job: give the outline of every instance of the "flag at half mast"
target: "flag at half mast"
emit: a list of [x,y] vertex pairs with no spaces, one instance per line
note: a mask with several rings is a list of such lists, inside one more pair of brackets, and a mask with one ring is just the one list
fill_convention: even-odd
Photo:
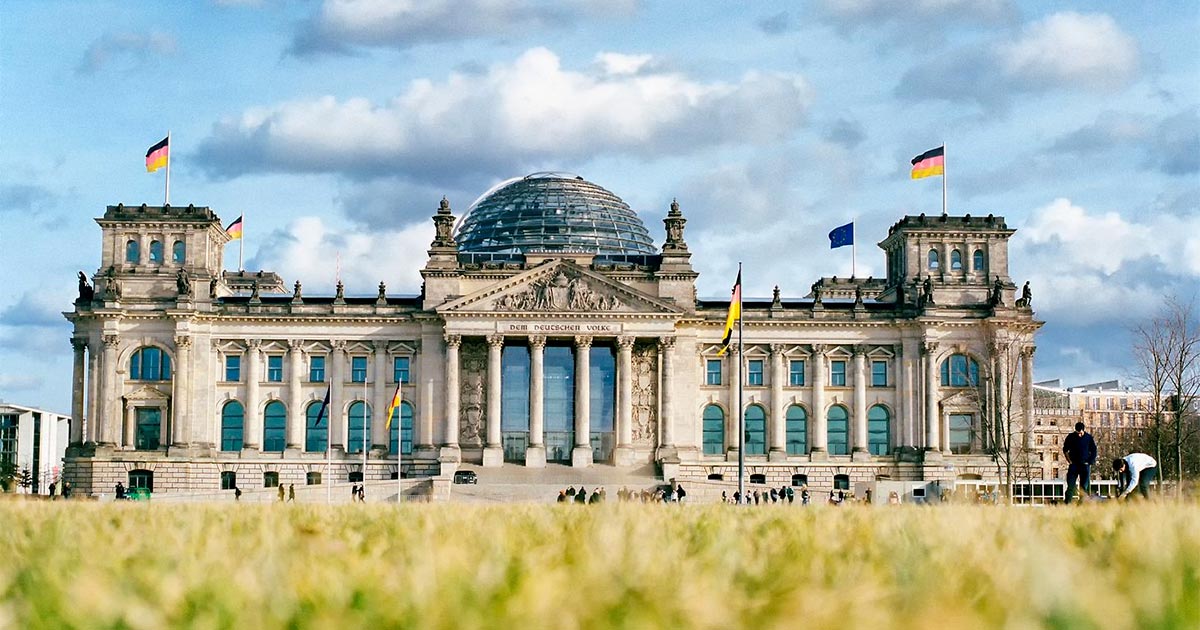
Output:
[[945,149],[943,145],[915,157],[911,161],[912,164],[911,179],[916,179],[939,175],[944,175],[944,161]]
[[732,336],[735,323],[740,319],[741,313],[741,294],[742,290],[741,281],[741,273],[740,269],[733,289],[729,309],[721,343],[723,345],[717,355],[721,356],[727,351],[732,339]]
[[146,166],[147,172],[154,172],[166,165],[169,157],[169,135],[148,149],[146,156]]

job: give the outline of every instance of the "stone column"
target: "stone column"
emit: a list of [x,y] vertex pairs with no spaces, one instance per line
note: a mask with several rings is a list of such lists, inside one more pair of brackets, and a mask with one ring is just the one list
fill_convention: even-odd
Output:
[[[993,435],[989,437],[996,447],[1002,447],[1001,443],[996,443],[999,432],[1012,432],[1016,419],[1013,411],[1018,401],[1010,401],[1010,395],[1016,392],[1014,387],[1010,392],[1010,379],[1015,379],[1015,375],[1010,375],[1010,369],[1017,366],[1009,366],[1012,359],[1012,352],[1008,343],[996,343],[993,347],[993,364],[995,368],[993,373],[997,375],[996,390],[996,409],[987,410],[991,415],[991,422],[980,423],[984,426],[991,426]],[[1016,442],[1010,442],[1015,448]]]
[[738,405],[745,400],[739,401],[739,389],[742,377],[742,363],[740,353],[739,344],[730,342],[726,355],[729,360],[729,398],[726,437],[727,444],[726,455],[727,461],[737,461],[739,446],[742,442],[739,438],[743,409]]
[[303,404],[302,391],[302,374],[304,370],[302,340],[294,339],[288,342],[289,349],[288,354],[289,359],[288,376],[288,416],[286,434],[286,449],[291,450],[302,451],[305,440],[305,430],[307,419]]
[[498,467],[502,465],[504,460],[501,431],[502,391],[502,359],[504,335],[496,334],[487,338],[488,348],[487,388],[486,397],[487,402],[485,431],[486,441],[483,453],[483,466],[488,467]]
[[905,428],[908,423],[908,414],[905,408],[904,402],[906,398],[904,391],[903,375],[905,368],[905,364],[902,344],[896,344],[894,348],[895,356],[892,362],[892,387],[895,393],[896,404],[894,405],[892,422],[889,428],[893,437],[891,444],[894,452],[896,447],[908,446],[907,436]]
[[546,466],[546,454],[544,442],[544,394],[543,369],[544,351],[546,340],[545,336],[535,335],[529,337],[530,357],[529,434],[529,445],[526,450],[525,459],[525,466],[541,468]]
[[387,341],[377,339],[374,343],[374,381],[372,385],[372,394],[373,402],[372,406],[370,439],[372,444],[371,450],[375,451],[381,456],[387,452],[389,447],[388,422],[387,414],[395,389],[389,391],[387,380]]
[[592,340],[591,336],[576,336],[575,342],[575,446],[572,452],[572,467],[586,467],[592,465],[593,455],[590,437],[590,351]]
[[95,346],[89,345],[87,388],[88,396],[86,414],[85,439],[86,443],[94,444],[99,441],[99,436],[103,431],[102,427],[105,415],[100,400],[103,391],[101,387],[101,366],[100,359],[102,352],[97,352]]
[[192,371],[191,360],[191,337],[184,335],[174,337],[177,355],[174,377],[173,417],[170,436],[163,435],[164,443],[169,439],[170,445],[174,447],[186,447],[191,434],[191,427],[193,420],[191,410],[192,395],[191,376]]
[[631,466],[634,462],[634,452],[632,444],[632,414],[633,410],[632,389],[632,347],[636,338],[629,336],[619,336],[617,340],[618,351],[617,356],[617,443],[614,455],[614,465],[619,466]]
[[246,393],[245,410],[245,427],[243,447],[243,451],[261,451],[263,431],[262,411],[260,407],[259,392],[259,385],[262,374],[260,345],[261,341],[257,339],[247,339],[246,343],[247,347]]
[[827,375],[827,369],[825,353],[826,346],[814,343],[812,357],[813,392],[810,419],[812,434],[810,457],[812,461],[824,461],[828,459],[828,443],[827,420],[825,405],[825,390]]
[[787,460],[786,443],[786,402],[784,398],[784,386],[787,376],[785,365],[784,353],[786,346],[782,344],[770,344],[771,358],[771,403],[769,421],[769,442],[768,461],[783,461]]
[[85,339],[73,338],[71,342],[74,354],[73,359],[72,404],[72,418],[70,422],[69,444],[74,447],[83,443],[83,433],[85,393],[85,368],[87,343]]
[[[661,385],[659,394],[660,400],[660,424],[659,447],[657,459],[666,464],[678,464],[677,448],[675,442],[675,423],[673,399],[673,386],[674,378],[673,355],[676,337],[660,337],[658,343],[659,358],[662,368]],[[671,476],[669,470],[664,473],[664,478],[669,480]]]
[[136,445],[136,411],[134,406],[128,405],[124,411],[124,427],[122,443],[123,448],[134,449]]
[[853,403],[853,436],[852,459],[865,461],[869,460],[868,439],[868,429],[866,403],[866,387],[868,376],[866,368],[866,346],[858,345],[853,348],[853,376],[854,380]]
[[935,342],[925,342],[923,346],[924,354],[923,358],[926,374],[925,382],[926,404],[925,414],[926,440],[925,448],[927,453],[941,451],[941,421],[938,411],[938,368],[935,354],[939,345]]
[[330,390],[330,403],[327,410],[328,418],[329,443],[331,450],[340,449],[344,452],[346,435],[344,419],[344,396],[343,392],[346,368],[346,342],[342,340],[335,340],[331,342],[332,348],[331,362],[329,366]]
[[102,361],[103,376],[101,389],[103,393],[97,405],[97,418],[98,426],[97,443],[112,447],[121,444],[122,408],[122,401],[119,395],[119,384],[117,378],[117,359],[120,340],[116,334],[107,334],[103,336],[104,347]]
[[446,415],[443,430],[443,441],[439,457],[440,461],[447,463],[456,463],[461,461],[461,453],[458,442],[459,428],[460,394],[459,371],[459,351],[462,339],[460,335],[446,334],[445,339],[446,346],[445,379],[446,384],[445,403],[445,409]]
[[1029,346],[1022,349],[1022,392],[1024,417],[1023,418],[1023,443],[1026,450],[1033,449],[1033,429],[1032,422],[1034,406],[1033,379],[1033,360],[1036,347]]

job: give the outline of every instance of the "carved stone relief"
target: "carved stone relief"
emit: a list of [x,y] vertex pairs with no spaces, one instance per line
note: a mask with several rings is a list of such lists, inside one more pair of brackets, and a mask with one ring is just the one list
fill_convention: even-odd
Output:
[[498,311],[616,311],[622,307],[622,302],[614,295],[604,295],[591,288],[578,272],[570,269],[559,269],[555,275],[535,281],[527,289],[499,297],[494,304],[494,309]]
[[487,347],[484,340],[479,338],[463,339],[460,351],[460,444],[467,446],[482,446],[485,431],[486,407]]
[[655,344],[640,344],[633,347],[632,358],[632,437],[634,445],[653,447],[657,445],[657,407],[658,391],[657,364],[658,350]]

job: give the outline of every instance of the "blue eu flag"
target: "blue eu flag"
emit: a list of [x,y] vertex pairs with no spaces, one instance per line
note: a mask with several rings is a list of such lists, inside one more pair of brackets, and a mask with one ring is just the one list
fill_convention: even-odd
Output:
[[852,221],[851,223],[836,228],[829,233],[830,245],[831,249],[854,244],[854,225]]

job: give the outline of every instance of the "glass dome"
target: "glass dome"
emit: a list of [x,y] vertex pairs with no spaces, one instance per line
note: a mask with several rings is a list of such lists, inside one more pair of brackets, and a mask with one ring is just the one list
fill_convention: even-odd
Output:
[[505,181],[485,193],[469,207],[454,236],[462,253],[522,253],[536,251],[564,251],[612,254],[656,254],[657,250],[644,224],[627,204],[611,192],[578,176],[564,173],[536,173]]

